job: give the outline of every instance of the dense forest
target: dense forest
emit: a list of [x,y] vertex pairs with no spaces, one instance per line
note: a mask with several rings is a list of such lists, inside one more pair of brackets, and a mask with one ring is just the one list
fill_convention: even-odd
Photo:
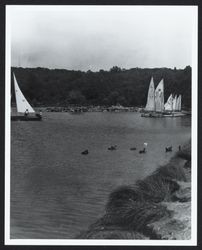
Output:
[[[124,69],[114,66],[109,71],[101,70],[97,72],[88,71],[86,72],[70,70],[60,69],[34,68],[19,68],[13,67],[11,72],[14,72],[19,85],[23,93],[32,106],[66,106],[71,104],[78,105],[103,105],[107,106],[119,104],[126,106],[144,106],[146,102],[148,89],[151,77],[153,75],[155,86],[156,87],[160,80],[164,77],[165,89],[165,101],[171,93],[176,94],[182,94],[182,108],[191,108],[191,67],[189,66],[183,69],[157,68],[150,69],[148,68],[142,69],[140,68]],[[15,103],[15,97],[12,93],[12,103]],[[12,92],[13,94],[13,76],[12,78]]]

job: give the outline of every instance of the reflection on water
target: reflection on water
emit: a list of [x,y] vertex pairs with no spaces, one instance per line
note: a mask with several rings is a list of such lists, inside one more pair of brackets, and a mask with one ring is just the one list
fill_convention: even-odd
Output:
[[[153,171],[158,166],[167,162],[175,152],[165,154],[165,147],[172,145],[174,150],[189,139],[191,131],[190,126],[191,121],[189,117],[153,119],[140,117],[140,113],[87,113],[79,115],[73,115],[66,113],[47,113],[43,122],[12,122],[11,140],[11,238],[38,238],[67,239],[74,238],[80,231],[85,229],[104,213],[104,209],[109,193],[116,187],[133,183],[138,179],[144,177]],[[144,141],[148,143],[147,153],[143,155],[137,152],[142,148]],[[115,151],[107,150],[108,146],[117,144],[119,148]],[[81,151],[89,149],[89,155],[81,155]],[[137,147],[137,151],[130,151],[130,147]]]

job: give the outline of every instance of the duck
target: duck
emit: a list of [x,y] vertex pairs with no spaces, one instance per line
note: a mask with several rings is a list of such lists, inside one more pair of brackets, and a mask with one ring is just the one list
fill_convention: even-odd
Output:
[[165,148],[165,152],[171,152],[172,150],[172,146],[167,147]]
[[136,147],[132,147],[132,148],[129,149],[131,150],[136,150]]
[[81,154],[85,155],[89,154],[89,151],[87,150],[83,150],[85,151],[81,152]]
[[116,150],[117,149],[117,145],[113,145],[115,146],[111,146],[107,149],[110,150]]
[[145,153],[146,153],[146,149],[144,147],[144,149],[139,151],[140,154]]

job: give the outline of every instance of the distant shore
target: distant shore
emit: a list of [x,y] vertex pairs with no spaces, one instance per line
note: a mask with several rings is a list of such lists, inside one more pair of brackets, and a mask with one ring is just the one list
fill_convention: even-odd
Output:
[[106,205],[105,215],[88,228],[88,230],[79,234],[76,238],[83,239],[151,239],[184,240],[189,240],[191,237],[191,142],[190,142],[183,146],[181,150],[176,153],[169,163],[158,168],[154,173],[142,180],[137,181],[134,185],[127,186],[121,186],[110,194],[108,201]]
[[[131,106],[127,107],[119,105],[107,106],[101,106],[97,105],[97,106],[92,105],[86,106],[70,105],[68,106],[57,106],[35,107],[35,110],[39,111],[40,110],[44,112],[63,112],[76,113],[95,112],[145,112],[144,109],[144,107],[137,107]],[[183,108],[182,113],[189,115],[191,115],[191,111]]]
[[114,106],[101,106],[97,105],[99,106],[77,106],[59,107],[46,107],[44,110],[48,112],[76,112],[74,113],[78,112],[82,113],[83,112],[137,112],[142,110],[142,108],[136,107],[132,107]]

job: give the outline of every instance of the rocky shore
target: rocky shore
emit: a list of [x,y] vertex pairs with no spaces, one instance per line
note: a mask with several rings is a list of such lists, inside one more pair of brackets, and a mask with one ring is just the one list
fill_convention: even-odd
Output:
[[189,240],[191,237],[191,142],[189,142],[171,159],[169,163],[164,166],[159,167],[154,173],[142,180],[137,181],[134,185],[126,186],[121,187],[111,193],[108,200],[105,213],[103,217],[99,219],[84,232],[80,233],[76,238],[83,239],[146,239]]
[[140,107],[125,107],[120,105],[112,106],[102,106],[98,105],[98,106],[91,105],[87,106],[69,105],[70,106],[62,107],[57,107],[59,106],[51,107],[38,107],[36,108],[37,110],[40,109],[44,112],[66,112],[73,113],[94,112],[137,112],[142,110],[142,108]]

